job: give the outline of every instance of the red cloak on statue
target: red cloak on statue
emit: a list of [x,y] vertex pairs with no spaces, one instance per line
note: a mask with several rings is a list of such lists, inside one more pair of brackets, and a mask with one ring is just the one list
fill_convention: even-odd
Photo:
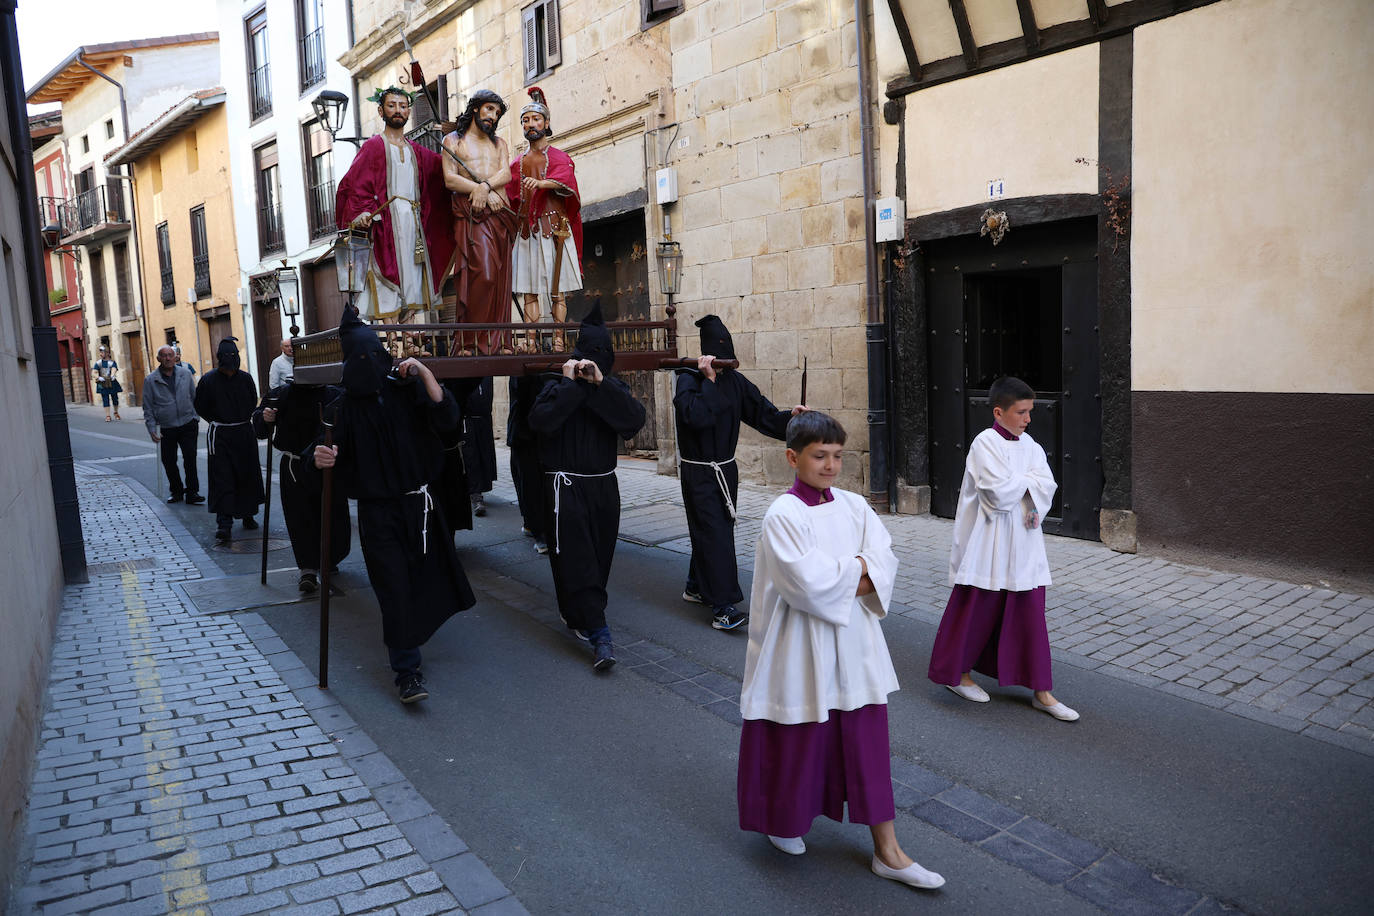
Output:
[[[393,284],[400,283],[390,208],[385,206],[390,196],[388,192],[385,141],[381,135],[374,135],[363,144],[347,172],[339,183],[336,194],[336,222],[340,229],[347,228],[353,219],[363,212],[378,213],[372,222],[373,260],[381,275]],[[455,246],[450,194],[444,183],[441,156],[410,141],[418,164],[421,223],[424,233],[433,287],[431,293],[437,309],[443,283],[452,267]]]
[[[557,195],[570,224],[578,258],[578,264],[582,262],[583,231],[580,213],[580,194],[576,180],[573,160],[568,154],[550,145],[543,150],[547,156],[547,168],[544,177],[562,184],[572,191],[572,195]],[[506,187],[513,209],[520,211],[523,190],[521,186],[521,162],[522,156],[516,158],[511,167],[511,181]],[[556,195],[555,191],[540,189],[534,192],[531,198],[527,225],[531,227],[545,211],[550,197]]]

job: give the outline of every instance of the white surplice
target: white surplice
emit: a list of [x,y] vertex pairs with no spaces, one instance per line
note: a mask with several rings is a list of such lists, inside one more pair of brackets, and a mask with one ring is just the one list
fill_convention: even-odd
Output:
[[[862,496],[832,487],[833,501],[810,507],[793,494],[785,494],[773,502],[765,516],[756,552],[750,611],[749,638],[740,705],[742,717],[786,724],[828,721],[830,710],[850,711],[866,705],[885,703],[888,694],[900,688],[879,623],[889,608],[898,565],[887,530]],[[862,572],[859,556],[864,557],[875,591],[859,599],[855,595]]]
[[1032,508],[1045,518],[1057,487],[1042,447],[1025,432],[1016,440],[1005,439],[992,427],[979,434],[970,447],[956,515],[950,561],[949,583],[967,585],[990,591],[1025,591],[1052,583],[1041,527],[1026,528],[1025,517]]

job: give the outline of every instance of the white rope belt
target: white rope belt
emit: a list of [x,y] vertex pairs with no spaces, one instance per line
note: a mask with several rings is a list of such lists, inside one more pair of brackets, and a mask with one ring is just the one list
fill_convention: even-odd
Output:
[[736,508],[729,491],[727,479],[722,466],[736,462],[734,456],[721,462],[709,461],[695,461],[679,457],[680,463],[685,464],[710,467],[714,472],[725,502],[727,510],[732,521],[737,519]]
[[428,484],[424,484],[419,489],[412,491],[407,491],[406,495],[423,495],[424,505],[422,523],[422,553],[427,554],[428,521],[430,513],[434,507],[434,501],[429,491]]
[[560,493],[563,486],[573,484],[573,478],[597,478],[615,475],[615,470],[596,474],[586,474],[564,471],[550,471],[544,472],[554,477],[555,554],[561,553],[561,538],[559,534],[560,504]]
[[288,470],[294,483],[299,483],[296,473],[296,463],[300,460],[298,455],[288,453],[284,456],[288,459]]
[[207,455],[215,455],[215,449],[216,429],[223,427],[236,427],[249,425],[251,421],[246,420],[233,423],[224,423],[213,421],[209,421],[209,429],[207,435]]

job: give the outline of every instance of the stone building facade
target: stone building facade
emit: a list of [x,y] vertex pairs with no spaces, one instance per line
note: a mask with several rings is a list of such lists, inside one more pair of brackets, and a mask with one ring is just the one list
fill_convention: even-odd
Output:
[[[517,117],[531,83],[544,89],[552,110],[553,144],[574,156],[584,206],[586,297],[569,302],[574,320],[599,293],[609,317],[663,317],[666,301],[659,292],[654,248],[669,229],[684,251],[683,283],[676,303],[682,353],[697,353],[696,318],[718,313],[732,330],[744,371],[779,405],[790,406],[799,399],[803,358],[808,368],[808,400],[845,421],[855,458],[846,465],[848,487],[866,487],[867,364],[864,340],[864,267],[856,44],[852,4],[826,0],[707,0],[652,14],[645,5],[604,0],[570,0],[556,4],[557,61],[530,60],[523,43],[526,16],[540,9],[534,35],[547,51],[550,5],[481,0],[477,4],[433,2],[408,13],[395,0],[353,3],[357,42],[343,59],[363,95],[404,77],[409,59],[400,35],[404,31],[428,79],[442,89],[439,114],[456,119],[471,91],[485,87],[501,93],[512,109],[499,129],[516,154],[521,146]],[[665,473],[676,468],[670,374],[639,380],[636,391],[652,403],[653,431],[647,439]],[[746,429],[738,455],[746,479],[791,480],[778,445]],[[665,167],[676,170],[680,199],[664,209],[655,205],[655,173]],[[364,135],[381,129],[373,107],[362,105]]]

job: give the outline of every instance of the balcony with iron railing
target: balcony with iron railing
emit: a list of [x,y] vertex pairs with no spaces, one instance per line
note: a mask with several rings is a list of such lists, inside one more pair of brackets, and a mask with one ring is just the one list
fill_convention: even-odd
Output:
[[129,231],[130,223],[127,214],[122,187],[115,185],[102,185],[79,194],[74,198],[60,203],[57,208],[61,242],[65,244],[92,245],[103,241],[112,235]]
[[255,121],[272,113],[272,102],[270,72],[270,66],[265,64],[250,72],[249,80],[250,96],[250,120]]
[[201,299],[210,295],[211,291],[211,285],[209,265],[209,256],[208,252],[203,251],[193,254],[194,286],[197,298]]
[[160,297],[162,303],[167,306],[171,305],[175,303],[175,298],[173,271],[172,267],[169,265],[160,268],[160,278],[161,282]]
[[284,251],[284,233],[281,207],[273,205],[260,208],[258,212],[258,223],[260,254],[263,257]]
[[39,227],[46,227],[56,225],[60,227],[60,209],[66,198],[44,196],[39,198],[38,204],[39,212]]
[[309,220],[310,236],[312,241],[336,234],[335,207],[335,183],[331,180],[308,188],[307,194],[307,207]]
[[325,60],[323,28],[317,28],[299,39],[300,88],[303,91],[325,79]]
[[406,139],[434,152],[438,155],[442,155],[442,127],[439,121],[431,119],[414,128],[405,135]]

